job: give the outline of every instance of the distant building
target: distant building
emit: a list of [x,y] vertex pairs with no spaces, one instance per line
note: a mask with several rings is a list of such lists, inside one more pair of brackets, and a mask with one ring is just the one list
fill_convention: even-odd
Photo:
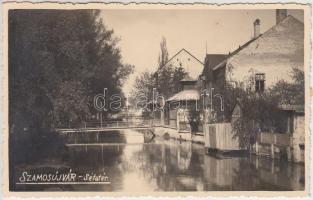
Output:
[[[203,63],[197,58],[184,48],[178,52],[171,58],[169,60],[166,64],[157,70],[156,75],[164,68],[169,67],[178,68],[182,67],[187,74],[184,79],[185,80],[180,80],[181,86],[181,91],[176,94],[171,94],[168,99],[164,99],[169,103],[178,100],[179,102],[179,98],[190,98],[190,94],[193,100],[196,95],[199,100],[199,91],[195,87],[197,81],[202,72],[203,68]],[[166,108],[169,104],[165,106],[165,113],[162,111],[155,111],[155,119],[160,121],[160,124],[164,124],[172,127],[173,128],[179,128],[179,121],[177,121],[177,110],[171,109]],[[187,122],[181,122],[182,126],[187,127]],[[155,102],[156,105],[160,102]]]
[[197,58],[188,51],[187,50],[183,48],[171,58],[169,60],[165,65],[160,68],[171,66],[176,67],[182,67],[188,74],[192,79],[198,79],[199,75],[202,73],[203,67],[203,63]]

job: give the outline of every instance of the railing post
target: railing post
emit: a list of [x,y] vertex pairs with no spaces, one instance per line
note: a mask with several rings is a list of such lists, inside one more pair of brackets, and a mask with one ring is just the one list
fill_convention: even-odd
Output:
[[291,161],[292,160],[291,147],[287,147],[286,149],[287,151],[287,157],[288,161]]
[[256,169],[260,168],[259,167],[259,157],[256,157]]
[[255,146],[256,150],[256,155],[259,155],[259,147],[258,142],[257,140],[255,145],[257,146]]
[[102,120],[102,112],[100,116],[101,120],[101,129],[103,127]]
[[271,156],[274,160],[275,157],[274,144],[271,144]]

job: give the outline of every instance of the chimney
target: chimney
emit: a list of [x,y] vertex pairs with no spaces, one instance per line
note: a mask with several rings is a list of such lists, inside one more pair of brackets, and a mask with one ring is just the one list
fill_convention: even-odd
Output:
[[278,24],[287,17],[287,9],[276,9],[276,26]]
[[260,20],[258,19],[256,19],[253,24],[254,24],[254,38],[257,38],[260,34]]

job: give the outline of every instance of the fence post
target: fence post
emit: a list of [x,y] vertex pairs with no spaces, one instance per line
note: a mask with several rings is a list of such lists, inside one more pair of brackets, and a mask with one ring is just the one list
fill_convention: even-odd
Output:
[[255,145],[256,151],[256,155],[259,155],[259,147],[258,142],[257,140]]

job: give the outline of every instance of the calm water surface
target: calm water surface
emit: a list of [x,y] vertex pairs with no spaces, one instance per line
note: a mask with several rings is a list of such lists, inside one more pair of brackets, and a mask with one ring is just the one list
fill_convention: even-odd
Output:
[[[304,190],[304,166],[276,160],[275,162],[268,159],[257,159],[254,157],[246,157],[223,159],[219,159],[205,154],[203,145],[195,144],[173,140],[168,140],[158,137],[152,139],[151,134],[147,133],[145,134],[128,130],[124,132],[114,132],[69,134],[66,139],[67,143],[74,144],[67,147],[66,153],[59,159],[65,161],[65,165],[77,174],[93,174],[106,173],[111,184],[107,185],[41,185],[35,186],[29,185],[19,186],[17,190],[55,190],[78,191],[121,191],[138,192],[161,191],[218,191],[229,190],[233,191],[240,190]],[[41,169],[45,171],[49,169]]]

